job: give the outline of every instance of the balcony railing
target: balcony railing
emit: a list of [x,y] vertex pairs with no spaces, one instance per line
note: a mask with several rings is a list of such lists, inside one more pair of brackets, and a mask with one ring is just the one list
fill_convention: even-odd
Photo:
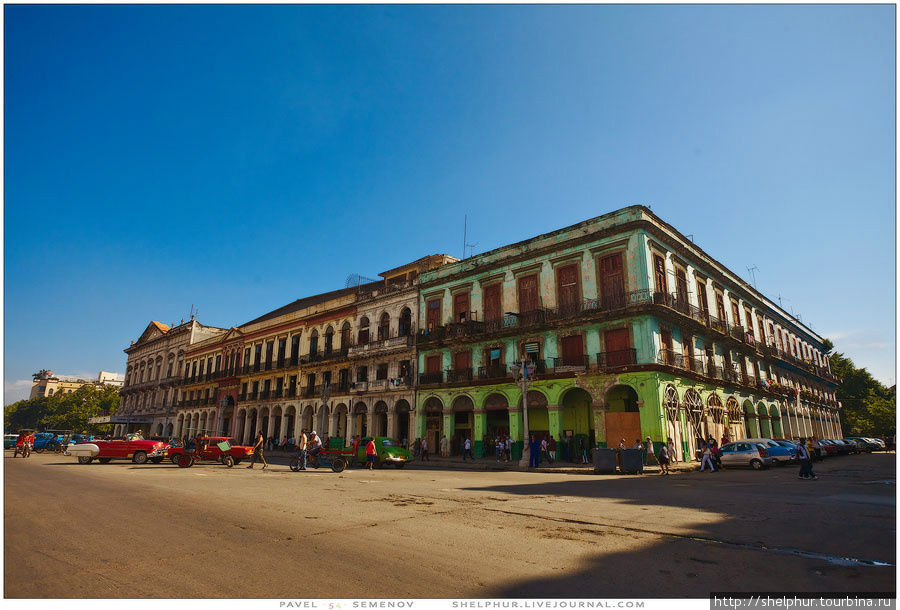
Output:
[[349,384],[351,391],[359,392],[368,390],[369,383],[366,379],[361,381],[356,381]]
[[442,383],[444,377],[442,371],[432,373],[428,373],[420,374],[419,379],[419,385],[437,384]]
[[447,383],[467,382],[472,380],[472,368],[465,368],[461,369],[447,369]]
[[730,326],[729,333],[731,337],[739,341],[743,342],[745,339],[745,332],[743,327],[739,325],[734,326]]
[[387,388],[388,384],[388,379],[377,379],[372,381],[368,382],[368,390],[383,390]]
[[482,366],[478,368],[478,379],[484,380],[509,378],[510,374],[506,365],[496,364],[497,365]]
[[240,395],[239,393],[238,400],[240,402],[242,402],[247,400],[247,394],[245,393],[241,393]]
[[630,348],[631,349],[617,350],[597,353],[596,356],[597,365],[600,370],[608,370],[636,364],[636,349]]
[[386,338],[376,339],[363,343],[359,343],[348,348],[348,353],[351,357],[374,352],[379,350],[412,345],[414,340],[413,336],[408,334],[400,335],[395,334]]
[[257,400],[258,393],[256,392],[249,392],[246,399],[250,401]]
[[589,366],[589,357],[586,355],[578,355],[580,356],[556,357],[550,358],[548,363],[555,372],[560,372],[580,370],[586,370]]
[[694,357],[690,358],[686,357],[684,359],[687,370],[698,373],[704,375],[708,375],[707,366],[704,358],[700,357]]
[[674,350],[668,349],[661,349],[658,353],[657,363],[678,368],[684,368],[684,359],[683,354],[675,352]]

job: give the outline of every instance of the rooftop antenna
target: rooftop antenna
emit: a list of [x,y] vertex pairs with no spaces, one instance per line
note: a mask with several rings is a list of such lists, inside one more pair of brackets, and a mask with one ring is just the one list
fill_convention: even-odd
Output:
[[749,274],[750,273],[752,279],[752,283],[755,289],[759,289],[756,282],[755,273],[756,272],[760,270],[755,265],[747,268]]
[[694,241],[694,234],[689,234],[685,236],[693,243]]
[[467,243],[466,245],[469,249],[469,257],[473,256],[474,251],[474,247],[478,245],[477,241],[476,243]]

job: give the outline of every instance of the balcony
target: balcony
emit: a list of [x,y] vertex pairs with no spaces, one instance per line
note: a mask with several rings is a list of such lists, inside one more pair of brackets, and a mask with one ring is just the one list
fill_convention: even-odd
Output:
[[368,391],[368,381],[364,380],[360,381],[353,382],[349,384],[350,390],[355,392]]
[[329,361],[347,357],[350,349],[350,347],[342,347],[342,348],[335,350],[324,351],[320,353],[318,352],[312,352],[300,358],[300,365],[306,365]]
[[684,368],[684,359],[683,354],[675,352],[674,350],[668,349],[661,349],[658,353],[657,362],[660,364],[677,368]]
[[239,402],[243,402],[247,400],[247,394],[245,393],[241,393],[240,395],[239,393],[238,400]]
[[616,350],[608,352],[601,352],[596,354],[596,359],[599,370],[604,371],[619,368],[636,364],[636,349],[631,348],[623,350]]
[[372,391],[379,390],[383,390],[387,389],[388,385],[388,381],[385,377],[385,379],[377,379],[368,383],[368,390]]
[[472,368],[465,368],[461,369],[447,369],[447,382],[451,383],[468,382],[472,381]]
[[510,377],[510,375],[507,365],[496,364],[495,365],[483,366],[478,368],[478,380],[495,380],[506,379]]
[[443,371],[437,372],[420,374],[419,379],[419,384],[424,385],[439,384],[443,382]]
[[274,398],[282,398],[283,396],[283,390],[282,388],[278,388],[274,390],[273,389],[271,397]]
[[348,348],[348,353],[349,357],[362,357],[383,350],[412,346],[415,341],[412,335],[406,335],[396,335],[385,338],[376,339],[363,343],[359,343]]
[[581,371],[589,369],[589,356],[585,355],[578,355],[580,356],[559,357],[549,358],[549,363],[554,372],[560,372]]
[[257,400],[258,393],[256,392],[252,392],[248,393],[247,398],[248,401],[252,401]]
[[709,375],[705,359],[701,357],[692,357],[694,358],[685,357],[684,359],[687,370],[704,375]]
[[741,342],[745,342],[745,331],[743,327],[739,325],[735,326],[730,326],[729,331],[730,336],[734,339]]

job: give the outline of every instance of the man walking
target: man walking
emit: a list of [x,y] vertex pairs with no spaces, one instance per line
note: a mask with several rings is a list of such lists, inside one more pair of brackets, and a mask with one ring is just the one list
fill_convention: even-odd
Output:
[[540,442],[536,441],[533,433],[530,438],[529,453],[529,468],[535,468],[539,467],[540,461]]
[[421,443],[421,461],[429,461],[428,454],[428,446],[427,437],[423,437]]
[[471,451],[471,441],[467,436],[464,441],[463,457],[463,461],[466,461],[467,456],[474,461],[474,458]]
[[367,468],[370,470],[374,470],[375,463],[377,458],[377,453],[374,438],[370,438],[366,446],[366,450]]
[[798,447],[798,454],[800,465],[799,478],[804,479],[815,479],[819,478],[812,472],[812,462],[810,453],[807,447],[805,438],[801,438]]
[[261,432],[258,432],[256,442],[254,446],[254,452],[251,458],[250,465],[246,467],[251,470],[255,462],[258,458],[263,464],[263,471],[268,467],[263,452],[264,438]]

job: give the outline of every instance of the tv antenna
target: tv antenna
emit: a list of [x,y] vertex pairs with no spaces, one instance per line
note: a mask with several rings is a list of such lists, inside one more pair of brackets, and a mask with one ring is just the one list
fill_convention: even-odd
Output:
[[751,275],[752,281],[754,288],[758,289],[757,282],[756,284],[755,272],[759,271],[758,267],[754,266],[750,267],[747,268],[748,273]]
[[355,273],[347,276],[345,283],[345,288],[350,288],[355,285],[358,289],[362,283],[373,283],[379,281],[374,279],[363,276],[357,273]]

